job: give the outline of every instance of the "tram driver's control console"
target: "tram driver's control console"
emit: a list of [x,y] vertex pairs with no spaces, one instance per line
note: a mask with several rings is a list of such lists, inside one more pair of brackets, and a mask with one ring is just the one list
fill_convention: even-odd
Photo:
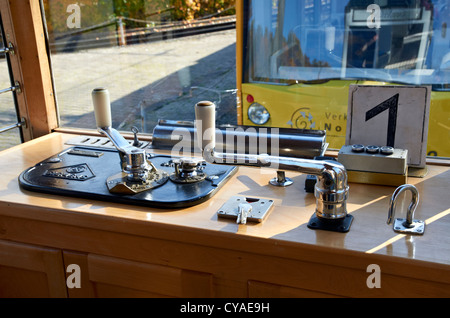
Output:
[[189,158],[150,154],[137,142],[136,133],[134,142],[127,141],[119,132],[112,127],[109,93],[106,89],[100,88],[92,92],[97,127],[100,132],[107,137],[114,147],[104,148],[77,146],[67,149],[58,154],[52,156],[23,172],[19,177],[19,183],[22,188],[33,191],[98,200],[163,208],[182,208],[192,206],[203,202],[213,196],[230,177],[236,173],[238,167],[222,167],[209,164],[201,158]]

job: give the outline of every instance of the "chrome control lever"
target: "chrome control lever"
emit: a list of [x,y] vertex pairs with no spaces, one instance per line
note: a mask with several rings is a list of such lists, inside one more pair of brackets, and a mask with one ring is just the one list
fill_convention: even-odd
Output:
[[128,142],[118,131],[111,127],[98,127],[98,131],[108,137],[119,152],[121,162],[122,170],[127,173],[130,181],[138,181],[147,179],[147,174],[151,167],[149,167],[146,157],[146,154],[144,150],[131,145]]
[[94,106],[95,116],[98,131],[107,137],[118,150],[122,169],[123,175],[107,182],[110,192],[131,193],[135,193],[147,190],[163,184],[168,178],[167,174],[159,171],[154,167],[152,163],[147,160],[147,156],[145,150],[130,144],[116,129],[112,128],[111,112],[109,94],[108,90],[104,88],[95,88],[92,93],[92,98]]
[[348,218],[345,229],[342,229],[342,224],[338,225],[337,231],[346,232],[350,226],[352,217],[347,214],[346,202],[348,197],[349,188],[347,184],[347,175],[345,167],[341,163],[330,161],[325,161],[264,155],[239,154],[227,153],[218,153],[215,149],[215,104],[208,101],[198,103],[195,107],[198,143],[203,153],[203,158],[208,162],[213,164],[234,165],[275,168],[279,170],[290,170],[319,176],[316,183],[314,194],[316,198],[315,220],[324,221],[328,224],[322,229],[333,230],[333,226],[329,227],[329,220],[341,221]]

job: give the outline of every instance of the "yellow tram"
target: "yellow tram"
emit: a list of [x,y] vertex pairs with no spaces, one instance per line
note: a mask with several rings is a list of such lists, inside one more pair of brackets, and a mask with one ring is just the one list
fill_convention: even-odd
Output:
[[389,0],[379,1],[353,0],[342,1],[320,0],[237,0],[237,85],[240,95],[240,107],[238,111],[238,124],[248,125],[326,130],[330,148],[338,149],[344,145],[345,141],[349,85],[426,85],[432,88],[427,152],[429,156],[449,157],[450,151],[450,10],[448,1]]

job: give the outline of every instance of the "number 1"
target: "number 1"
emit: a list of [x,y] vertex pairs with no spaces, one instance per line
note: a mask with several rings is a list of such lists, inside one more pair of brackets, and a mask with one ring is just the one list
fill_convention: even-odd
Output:
[[398,106],[399,94],[397,94],[392,97],[381,103],[370,110],[366,114],[366,122],[380,114],[386,110],[389,110],[387,140],[386,146],[394,147],[396,131],[397,117]]

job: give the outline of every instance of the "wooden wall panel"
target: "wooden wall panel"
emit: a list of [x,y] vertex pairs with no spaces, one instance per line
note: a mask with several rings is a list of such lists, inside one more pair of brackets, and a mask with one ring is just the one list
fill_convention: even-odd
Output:
[[6,241],[0,241],[0,297],[51,297],[64,298],[67,296],[66,291],[63,262],[61,251],[56,249],[40,247],[32,245],[18,243]]
[[[136,295],[148,295],[150,294],[173,297],[187,297],[191,298],[198,297],[212,297],[212,275],[193,271],[152,264],[137,262],[116,258],[102,256],[93,254],[88,254],[88,261],[89,279],[95,283],[99,283],[100,289],[97,289],[97,297],[110,297],[114,295],[110,290],[104,288],[104,285],[116,286],[120,294],[115,295],[116,297],[136,297]],[[106,294],[102,294],[103,289],[109,292]]]

